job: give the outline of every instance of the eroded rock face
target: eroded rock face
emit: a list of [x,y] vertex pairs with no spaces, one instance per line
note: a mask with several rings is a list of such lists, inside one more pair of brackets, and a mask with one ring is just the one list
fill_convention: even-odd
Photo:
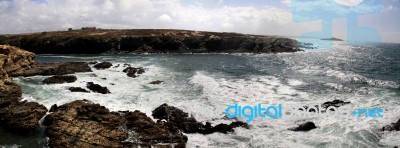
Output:
[[240,127],[249,128],[249,125],[246,123],[238,121],[230,123],[229,125],[225,124],[219,124],[213,127],[210,123],[207,122],[205,126],[203,123],[199,122],[194,118],[193,117],[189,117],[188,113],[184,112],[181,110],[175,107],[167,105],[168,104],[163,104],[155,109],[152,113],[152,116],[156,119],[162,120],[163,119],[167,121],[167,123],[177,127],[179,129],[186,133],[193,133],[210,134],[216,132],[224,133],[233,132],[235,127]]
[[47,78],[43,80],[43,84],[57,84],[68,83],[72,83],[76,81],[77,79],[77,77],[76,76],[68,75],[63,76],[57,75],[55,76],[54,76]]
[[24,68],[10,74],[14,77],[22,76],[26,77],[40,75],[44,76],[55,75],[60,75],[73,74],[79,72],[92,72],[91,68],[87,65],[89,64],[85,62],[61,62],[57,63],[39,63],[35,64],[30,67]]
[[87,84],[87,88],[92,91],[97,93],[106,94],[111,93],[108,89],[107,87],[102,87],[102,86],[98,84],[94,84],[93,82],[88,82]]
[[4,45],[0,45],[0,125],[6,127],[15,131],[23,131],[35,129],[39,124],[39,120],[44,116],[47,111],[46,107],[37,103],[24,101],[20,102],[21,97],[22,93],[20,87],[12,82],[9,74],[24,68],[30,68],[34,62],[33,62],[34,54],[30,52],[25,51],[15,47]]
[[59,106],[54,112],[46,116],[43,124],[47,126],[46,133],[49,138],[49,146],[52,147],[115,147],[113,148],[123,147],[123,141],[128,138],[128,134],[122,129],[122,125],[125,121],[125,119],[117,113],[111,112],[106,108],[97,104],[94,104],[88,101],[82,100],[76,101]]
[[135,78],[139,75],[144,73],[145,72],[144,68],[140,67],[137,68],[133,67],[128,67],[124,69],[123,72],[128,74],[126,75],[129,77]]
[[102,62],[100,63],[99,63],[95,65],[94,64],[94,68],[99,69],[107,69],[113,66],[112,65],[110,62]]
[[156,123],[150,118],[140,111],[128,112],[111,112],[103,106],[84,100],[79,100],[56,107],[52,107],[52,113],[45,117],[43,125],[47,126],[46,133],[49,138],[49,147],[113,147],[117,148],[122,147],[171,147],[173,146],[177,148],[184,147],[187,141],[187,137],[182,134],[178,128],[160,123]]

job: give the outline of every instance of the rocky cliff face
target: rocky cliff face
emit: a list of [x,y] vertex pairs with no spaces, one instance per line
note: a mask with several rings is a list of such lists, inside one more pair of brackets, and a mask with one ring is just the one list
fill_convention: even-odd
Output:
[[220,52],[229,53],[266,53],[289,52],[298,52],[297,41],[291,39],[273,36],[263,36],[229,33],[204,32],[180,30],[78,30],[76,31],[54,32],[49,32],[20,35],[6,35],[0,36],[0,44],[8,44],[19,47],[38,54],[89,54],[112,53],[200,53],[205,53],[209,52],[216,53]]
[[35,128],[39,125],[39,120],[44,116],[47,111],[46,107],[35,102],[20,101],[22,93],[20,87],[12,82],[9,76],[10,73],[20,70],[20,69],[29,67],[34,64],[34,60],[35,54],[20,49],[15,47],[4,45],[0,45],[0,110],[0,125],[15,130],[31,130]]

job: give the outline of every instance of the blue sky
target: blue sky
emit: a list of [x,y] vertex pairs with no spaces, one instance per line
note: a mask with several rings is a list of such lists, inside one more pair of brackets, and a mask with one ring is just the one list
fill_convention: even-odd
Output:
[[[356,17],[359,26],[367,27],[379,33],[383,42],[400,42],[400,0],[394,0],[84,0],[0,0],[0,17],[4,23],[0,23],[0,34],[21,33],[60,30],[65,30],[69,28],[80,28],[84,26],[94,26],[102,28],[127,29],[132,28],[163,28],[229,32],[235,32],[267,35],[300,36],[308,32],[322,31],[323,21],[319,18],[332,20],[332,28],[333,36],[347,39],[348,27],[346,18],[351,12],[362,13]],[[331,19],[328,14],[332,12],[339,15]],[[297,21],[298,18],[313,18],[308,21]],[[380,2],[372,5],[367,4],[371,2]]]

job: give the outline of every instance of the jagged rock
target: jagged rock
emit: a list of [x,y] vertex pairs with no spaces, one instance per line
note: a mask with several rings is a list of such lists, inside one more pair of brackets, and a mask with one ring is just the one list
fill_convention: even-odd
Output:
[[4,126],[8,129],[15,131],[21,131],[32,130],[39,126],[39,120],[44,116],[47,111],[46,107],[37,103],[24,101],[20,103],[20,98],[22,94],[21,89],[18,85],[12,82],[9,74],[18,70],[31,67],[34,62],[33,59],[35,55],[33,53],[25,51],[15,47],[4,45],[0,45],[0,125]]
[[53,104],[50,108],[49,112],[53,112],[57,110],[58,108],[57,104]]
[[185,145],[187,141],[188,140],[186,136],[182,134],[180,130],[174,126],[168,125],[161,122],[157,123],[155,123],[152,119],[148,117],[143,113],[139,111],[135,111],[133,112],[129,112],[125,114],[126,120],[127,120],[127,124],[126,124],[128,129],[132,130],[139,135],[138,138],[141,142],[147,143],[149,145],[154,145],[158,143],[169,143],[169,145],[175,145],[175,147],[185,147]]
[[90,90],[97,93],[106,94],[111,93],[108,89],[107,87],[103,87],[98,84],[94,84],[93,82],[88,82],[86,87]]
[[140,67],[138,68],[132,67],[128,67],[124,69],[123,72],[128,74],[126,75],[129,77],[130,77],[134,78],[138,76],[135,74],[143,74],[145,72],[144,68]]
[[158,80],[150,82],[150,84],[157,85],[163,83],[165,81]]
[[100,63],[99,63],[95,65],[94,64],[94,68],[99,69],[107,69],[113,66],[112,65],[110,62],[102,62]]
[[26,77],[40,75],[44,76],[55,75],[60,75],[73,74],[79,72],[92,72],[92,71],[86,62],[61,62],[57,63],[41,63],[35,64],[28,68],[24,68],[15,72],[11,73],[11,76],[15,77],[22,76]]
[[45,115],[47,111],[46,107],[35,102],[26,102],[28,101],[19,102],[19,99],[13,98],[0,98],[0,124],[14,130],[20,131],[31,130],[35,129],[39,124],[39,120]]
[[123,141],[128,138],[128,134],[123,130],[122,130],[125,119],[116,112],[111,112],[103,106],[86,101],[79,100],[59,106],[57,110],[45,117],[43,124],[47,126],[46,133],[49,139],[48,143],[49,147],[113,147],[115,148],[124,147]]
[[[43,124],[47,126],[46,133],[49,139],[49,147],[113,147],[117,148],[122,147],[177,147],[175,148],[185,147],[188,138],[180,132],[180,130],[175,127],[167,125],[164,123],[156,123],[150,118],[143,113],[137,111],[131,112],[127,111],[123,112],[111,112],[103,106],[84,100],[79,100],[59,106],[54,112],[45,117]],[[128,132],[133,134],[129,136]]]
[[61,75],[57,75],[55,76],[54,76],[47,78],[43,80],[43,84],[57,84],[68,83],[72,83],[76,81],[77,79],[77,77],[76,76],[68,75],[63,76]]
[[189,117],[188,114],[177,108],[166,104],[163,104],[155,109],[154,111],[153,109],[152,116],[156,119],[163,120],[163,119],[167,121],[167,123],[171,124],[182,130],[183,132],[188,133],[193,133],[210,134],[216,132],[224,133],[233,132],[235,127],[240,127],[249,128],[249,124],[239,121],[233,122],[229,125],[225,124],[219,124],[213,127],[212,127],[210,123],[206,123],[206,125],[202,124],[204,123],[199,122],[194,118],[193,117]]
[[400,118],[396,123],[392,123],[389,125],[383,127],[382,130],[383,131],[400,131]]
[[69,87],[71,88],[67,88],[72,92],[83,92],[88,93],[91,92],[83,88],[79,87]]
[[313,129],[317,128],[313,122],[308,122],[298,125],[298,127],[291,128],[288,130],[295,131],[309,131]]

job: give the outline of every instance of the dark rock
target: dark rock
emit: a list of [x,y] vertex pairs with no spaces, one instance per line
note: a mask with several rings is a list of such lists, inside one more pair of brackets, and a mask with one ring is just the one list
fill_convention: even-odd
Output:
[[124,69],[123,72],[128,74],[126,75],[129,77],[130,77],[134,78],[138,76],[135,74],[143,74],[145,72],[144,68],[141,67],[137,68],[132,67],[128,67]]
[[112,68],[118,68],[120,65],[121,64],[117,64],[117,65]]
[[303,132],[309,131],[313,129],[317,128],[313,122],[308,122],[298,125],[298,127],[291,128],[288,130],[295,131],[305,131]]
[[91,61],[93,62],[89,62],[87,63],[93,65],[99,63],[96,61]]
[[107,78],[100,78],[103,80],[107,80]]
[[383,131],[400,131],[400,118],[396,123],[392,123],[389,125],[383,127],[382,130]]
[[163,83],[165,81],[158,80],[150,82],[150,84],[157,85]]
[[107,87],[103,87],[98,84],[94,84],[93,82],[88,82],[86,87],[90,90],[97,93],[106,94],[111,93],[108,89]]
[[210,123],[206,123],[206,125],[202,124],[204,123],[199,122],[194,118],[193,117],[189,117],[188,114],[177,108],[172,106],[168,106],[167,104],[163,104],[155,109],[152,113],[152,116],[156,119],[162,120],[163,119],[167,121],[167,123],[171,124],[175,126],[179,129],[186,133],[193,133],[210,134],[216,132],[224,133],[233,132],[235,127],[240,127],[249,128],[249,125],[246,123],[238,121],[237,122],[233,122],[229,125],[225,124],[219,124],[214,127],[212,127]]
[[94,68],[99,69],[107,69],[113,66],[112,65],[110,62],[102,62],[100,63],[99,63],[95,65],[94,64]]
[[342,41],[344,40],[337,38],[334,37],[330,38],[325,38],[320,40],[336,41]]
[[57,75],[55,76],[54,76],[47,78],[43,80],[43,84],[57,84],[68,83],[72,83],[76,81],[77,79],[77,77],[76,76],[68,75],[63,76],[61,75]]
[[20,103],[18,99],[1,99],[0,104],[0,124],[14,130],[23,131],[28,130],[32,130],[39,126],[39,120],[46,114],[47,110],[47,108],[35,102],[29,102],[25,101],[21,102]]
[[57,104],[53,104],[50,108],[49,112],[55,112],[58,108]]
[[338,107],[348,104],[350,104],[350,102],[346,102],[341,100],[333,100],[335,101],[330,101],[323,103],[321,107],[325,108],[325,109],[331,106]]
[[48,144],[49,147],[124,147],[123,141],[128,138],[128,134],[123,129],[124,118],[117,113],[111,112],[103,106],[86,101],[73,101],[75,102],[68,103],[61,106],[54,112],[45,117],[43,124],[47,126],[46,133],[49,139]]
[[125,115],[127,121],[127,125],[126,123],[128,129],[132,130],[139,135],[138,138],[141,141],[148,144],[153,145],[159,143],[164,143],[175,144],[179,147],[185,147],[185,145],[187,141],[188,140],[186,136],[182,134],[180,130],[174,126],[166,123],[165,124],[161,122],[157,123],[155,123],[152,119],[148,117],[143,113],[139,111],[133,111],[135,112],[130,112]]
[[79,87],[69,87],[71,88],[67,88],[72,92],[84,92],[86,93],[91,92],[83,88]]
[[82,62],[62,62],[58,63],[40,63],[32,65],[32,67],[24,68],[15,72],[12,72],[11,75],[15,77],[22,76],[26,77],[40,75],[44,76],[55,75],[60,75],[73,74],[79,72],[92,72],[92,71],[88,65],[88,63]]

